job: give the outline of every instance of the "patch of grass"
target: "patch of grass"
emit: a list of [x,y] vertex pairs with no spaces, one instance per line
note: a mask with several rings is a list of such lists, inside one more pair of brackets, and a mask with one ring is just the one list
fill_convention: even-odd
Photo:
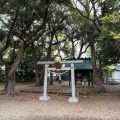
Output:
[[32,85],[36,83],[34,82],[17,82],[16,85],[17,86],[30,85]]
[[[30,85],[32,85],[36,83],[34,82],[17,82],[16,85],[17,86]],[[0,82],[0,87],[3,86],[4,86],[4,82]]]

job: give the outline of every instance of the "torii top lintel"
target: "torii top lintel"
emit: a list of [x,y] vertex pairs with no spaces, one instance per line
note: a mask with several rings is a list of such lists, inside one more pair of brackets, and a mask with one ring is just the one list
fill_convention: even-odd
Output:
[[70,63],[70,64],[74,63],[72,64],[81,63],[84,61],[80,60],[70,60],[68,61],[38,61],[37,64],[49,64],[47,65],[52,64],[56,64],[54,63],[59,62],[61,64]]

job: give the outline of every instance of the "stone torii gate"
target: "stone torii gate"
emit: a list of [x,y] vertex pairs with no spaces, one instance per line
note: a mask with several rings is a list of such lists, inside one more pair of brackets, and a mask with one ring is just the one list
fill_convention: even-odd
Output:
[[[75,95],[75,81],[74,68],[75,70],[74,65],[76,63],[82,63],[82,60],[70,60],[68,61],[61,61],[57,62],[53,61],[38,61],[37,64],[45,64],[45,68],[44,79],[44,87],[43,96],[39,97],[39,100],[45,100],[46,101],[50,99],[50,96],[48,96],[47,91],[48,86],[47,81],[47,77],[49,69],[50,70],[71,70],[71,81],[72,85],[71,83],[72,95],[73,96],[68,99],[68,102],[78,102],[79,100]],[[65,64],[66,63],[68,63],[72,65],[69,67],[59,67],[60,64]],[[55,64],[58,63],[59,64],[57,69],[57,66],[55,67],[48,67],[49,64]]]

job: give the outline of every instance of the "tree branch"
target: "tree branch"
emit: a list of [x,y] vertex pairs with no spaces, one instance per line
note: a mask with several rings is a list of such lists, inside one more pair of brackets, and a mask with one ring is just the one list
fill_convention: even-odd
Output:
[[17,12],[16,14],[13,21],[12,25],[7,35],[7,39],[6,44],[0,51],[1,54],[4,50],[6,50],[10,42],[10,39],[9,39],[12,31],[15,25],[15,23],[17,19]]
[[0,7],[1,7],[5,4],[6,0],[0,0]]

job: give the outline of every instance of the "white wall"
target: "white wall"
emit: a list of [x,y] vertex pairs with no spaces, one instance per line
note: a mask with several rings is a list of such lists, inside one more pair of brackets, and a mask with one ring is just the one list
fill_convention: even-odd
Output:
[[115,79],[120,79],[120,71],[113,71],[112,74],[112,78]]

